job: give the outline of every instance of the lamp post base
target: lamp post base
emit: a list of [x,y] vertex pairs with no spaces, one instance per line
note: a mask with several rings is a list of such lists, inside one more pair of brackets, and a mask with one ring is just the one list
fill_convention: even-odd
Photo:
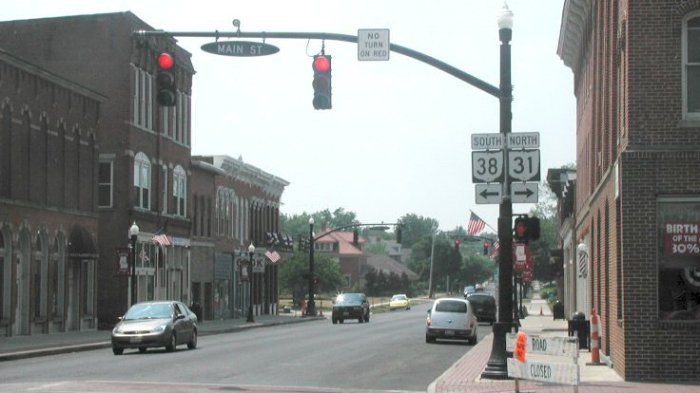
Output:
[[487,366],[481,375],[481,378],[492,379],[508,379],[507,365],[506,342],[506,334],[509,332],[512,325],[511,323],[504,323],[498,322],[493,325],[493,331],[494,337],[491,355],[487,363]]
[[316,316],[315,300],[311,300],[307,302],[306,316]]

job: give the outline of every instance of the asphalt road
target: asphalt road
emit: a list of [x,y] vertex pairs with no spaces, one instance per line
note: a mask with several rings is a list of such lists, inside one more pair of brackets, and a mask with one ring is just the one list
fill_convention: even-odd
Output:
[[[175,353],[168,353],[161,349],[153,349],[143,354],[128,349],[122,356],[115,356],[107,349],[19,360],[5,363],[0,368],[0,392],[14,383],[50,384],[65,381],[103,381],[164,384],[211,384],[231,386],[276,386],[313,388],[331,388],[350,390],[383,390],[426,391],[427,386],[473,346],[460,342],[441,342],[426,345],[424,337],[425,316],[428,304],[413,306],[411,310],[390,312],[373,315],[369,323],[360,324],[354,321],[333,325],[330,320],[319,321],[201,337],[195,351],[180,345]],[[481,325],[479,331],[480,339],[492,331],[489,325]]]

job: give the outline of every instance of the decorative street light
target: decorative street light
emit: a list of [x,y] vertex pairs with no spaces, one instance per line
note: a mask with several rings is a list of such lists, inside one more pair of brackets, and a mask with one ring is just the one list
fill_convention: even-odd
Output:
[[249,292],[250,298],[247,318],[247,322],[254,322],[253,309],[253,297],[254,291],[253,293],[254,274],[253,259],[255,251],[255,247],[252,242],[248,247],[249,259],[250,272],[249,279]]
[[[510,198],[510,183],[508,165],[508,158],[504,160],[504,169],[505,179],[503,183],[503,198],[499,208],[498,235],[500,247],[499,256],[499,276],[498,280],[499,292],[498,322],[494,324],[493,331],[494,337],[491,354],[486,367],[481,376],[485,378],[500,379],[508,379],[507,366],[506,341],[505,336],[513,327],[513,309],[517,306],[512,303],[513,299],[512,232],[512,202]],[[499,97],[500,105],[500,132],[505,136],[511,132],[512,120],[512,114],[511,53],[510,42],[512,38],[513,14],[505,3],[498,20],[500,47],[500,93]]]
[[135,267],[136,263],[136,243],[139,233],[139,228],[134,221],[128,232],[131,243],[131,305],[135,304],[137,296],[136,287],[136,271]]
[[314,231],[313,233],[314,220],[312,216],[309,220],[309,268],[308,287],[309,285],[308,294],[309,299],[307,304],[306,315],[309,316],[316,316],[314,293]]

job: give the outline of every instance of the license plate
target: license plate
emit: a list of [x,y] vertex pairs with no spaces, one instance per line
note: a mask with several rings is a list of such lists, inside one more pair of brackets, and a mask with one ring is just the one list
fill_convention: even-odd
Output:
[[138,343],[142,342],[142,337],[140,336],[132,336],[134,337],[130,337],[130,342],[133,343]]
[[456,333],[452,330],[445,330],[445,335],[448,336],[452,336]]

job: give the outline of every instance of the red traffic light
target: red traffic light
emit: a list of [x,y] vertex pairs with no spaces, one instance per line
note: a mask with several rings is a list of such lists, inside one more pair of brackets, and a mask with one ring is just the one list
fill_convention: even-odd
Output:
[[174,64],[174,60],[171,54],[167,53],[161,53],[158,58],[158,64],[161,69],[166,70],[167,70],[172,68]]
[[312,65],[313,70],[317,72],[327,72],[329,71],[331,66],[329,58],[325,56],[321,55],[315,57],[313,62]]

